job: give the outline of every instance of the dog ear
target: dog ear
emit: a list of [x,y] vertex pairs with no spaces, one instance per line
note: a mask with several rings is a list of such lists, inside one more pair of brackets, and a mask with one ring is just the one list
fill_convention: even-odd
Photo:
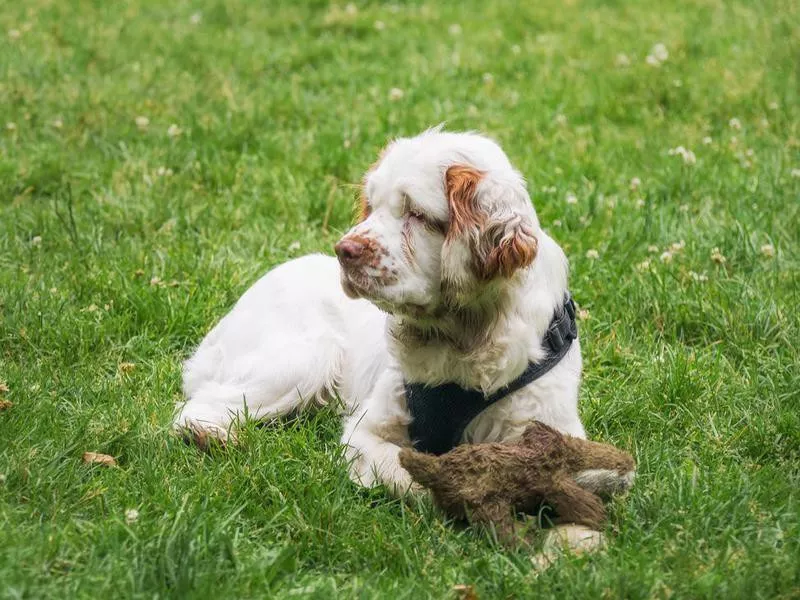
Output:
[[491,279],[497,276],[510,277],[514,272],[531,264],[537,254],[538,244],[531,221],[522,213],[510,210],[508,195],[516,193],[500,183],[489,181],[484,173],[472,167],[455,164],[446,170],[445,185],[450,213],[450,222],[446,241],[451,242],[466,237],[473,255],[473,270],[480,279]]
[[481,172],[469,166],[455,165],[448,168],[445,175],[445,186],[450,214],[450,219],[447,237],[451,240],[460,236],[470,234],[475,235],[484,225],[487,216],[479,209],[477,194],[478,185],[485,175]]
[[517,270],[529,266],[536,257],[538,249],[538,241],[533,232],[533,227],[518,215],[504,222],[500,222],[490,225],[486,237],[488,241],[488,253],[484,261],[482,274],[484,278],[489,279],[499,275],[508,278]]
[[395,143],[391,140],[385,147],[381,149],[377,158],[366,171],[361,181],[358,194],[354,208],[354,218],[356,223],[362,222],[370,216],[371,210],[367,193],[368,180],[371,174],[376,171],[392,146]]
[[354,219],[355,223],[361,223],[369,216],[371,211],[368,202],[365,188],[367,183],[362,182],[359,191],[354,208]]

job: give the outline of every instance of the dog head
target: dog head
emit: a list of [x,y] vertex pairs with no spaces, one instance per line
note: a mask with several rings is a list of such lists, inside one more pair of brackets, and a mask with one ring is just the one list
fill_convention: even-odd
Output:
[[396,140],[390,144],[364,178],[359,222],[336,243],[336,253],[342,268],[342,286],[349,296],[366,298],[387,312],[413,317],[435,314],[443,306],[467,306],[484,301],[513,280],[518,273],[530,266],[536,257],[539,225],[522,178],[496,143],[481,135],[430,130],[416,137]]

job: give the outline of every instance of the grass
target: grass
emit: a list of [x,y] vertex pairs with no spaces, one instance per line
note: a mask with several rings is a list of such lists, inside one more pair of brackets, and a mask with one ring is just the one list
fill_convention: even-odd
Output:
[[[472,585],[480,598],[800,598],[800,261],[800,27],[800,8],[794,0],[539,1],[358,3],[355,11],[321,2],[193,1],[67,2],[0,2],[0,375],[12,406],[0,414],[0,598],[254,597],[456,598],[455,584]],[[444,523],[430,507],[413,508],[350,485],[338,444],[339,421],[328,411],[265,428],[246,427],[241,446],[206,456],[170,437],[168,423],[180,390],[180,362],[259,274],[292,256],[330,249],[350,220],[354,185],[389,137],[414,133],[444,120],[451,129],[480,129],[496,137],[528,180],[541,221],[571,256],[573,294],[589,315],[580,323],[586,363],[580,406],[590,435],[630,449],[639,461],[639,478],[628,500],[613,505],[608,552],[563,562],[538,575],[525,552],[503,552],[482,535]],[[83,451],[108,452],[120,461],[117,469],[81,464]],[[646,55],[661,42],[670,55],[659,67],[647,63]],[[680,145],[695,153],[695,165],[668,151]]]

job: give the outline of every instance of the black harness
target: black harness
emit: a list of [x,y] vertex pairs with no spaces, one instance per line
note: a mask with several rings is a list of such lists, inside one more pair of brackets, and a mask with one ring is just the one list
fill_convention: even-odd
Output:
[[549,351],[546,357],[538,363],[530,362],[522,374],[510,383],[487,396],[482,391],[465,389],[453,382],[432,387],[419,383],[404,383],[408,409],[413,419],[409,426],[410,438],[416,450],[438,455],[446,452],[458,445],[466,428],[471,421],[488,407],[509,395],[523,388],[548,372],[563,358],[577,337],[577,326],[575,316],[575,305],[568,293],[562,306],[557,310],[544,337],[544,344]]

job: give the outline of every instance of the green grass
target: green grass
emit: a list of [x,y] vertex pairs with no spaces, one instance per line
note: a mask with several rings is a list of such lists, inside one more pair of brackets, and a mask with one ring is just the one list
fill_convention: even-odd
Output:
[[[321,2],[1,1],[0,10],[0,375],[12,405],[0,418],[0,597],[198,597],[447,598],[455,584],[472,584],[481,598],[800,598],[800,170],[800,18],[796,0],[537,1],[358,4],[356,13]],[[170,414],[180,395],[180,364],[207,330],[267,268],[304,252],[328,251],[350,220],[354,183],[391,136],[412,134],[444,120],[450,129],[477,129],[495,136],[527,178],[542,223],[565,248],[572,262],[571,291],[589,315],[581,324],[585,361],[581,408],[589,434],[631,450],[640,464],[633,494],[613,507],[607,553],[566,560],[538,575],[525,551],[503,552],[484,536],[443,522],[429,506],[414,508],[350,485],[338,444],[339,421],[331,411],[264,428],[247,427],[240,446],[205,456],[169,435]],[[86,450],[114,454],[118,469],[81,464]],[[647,64],[646,55],[661,41],[670,53],[661,67]],[[696,165],[668,152],[679,145],[695,152]],[[665,262],[660,254],[682,239],[686,245]],[[126,524],[125,511],[137,508],[140,519]]]

